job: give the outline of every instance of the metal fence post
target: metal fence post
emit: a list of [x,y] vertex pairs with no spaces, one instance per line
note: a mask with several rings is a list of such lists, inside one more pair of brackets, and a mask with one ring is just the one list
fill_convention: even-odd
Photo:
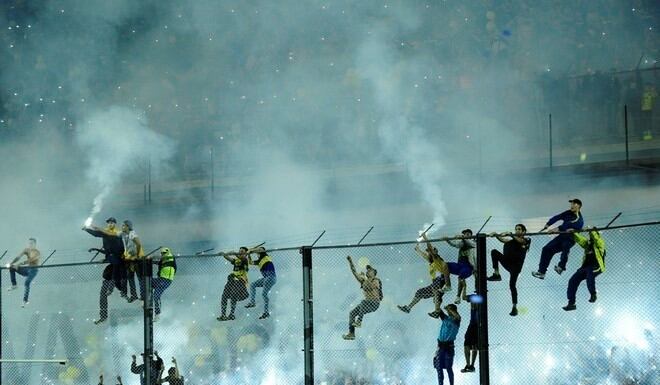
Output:
[[314,355],[313,332],[313,295],[312,272],[312,246],[303,246],[300,251],[302,255],[303,275],[303,295],[304,339],[304,365],[305,385],[314,385]]
[[488,309],[487,286],[487,264],[486,235],[480,232],[477,236],[477,264],[476,291],[479,296],[481,296],[482,300],[477,309],[478,315],[478,344],[480,385],[489,385],[489,358],[488,351],[489,347],[488,338]]
[[[2,356],[2,345],[4,345],[4,343],[2,333],[2,322],[3,318],[2,307],[2,275],[2,269],[0,269],[0,361],[3,357]],[[2,362],[0,362],[0,383],[3,383],[2,378]]]
[[153,265],[151,259],[144,258],[142,261],[143,266],[144,292],[144,309],[143,313],[144,327],[144,358],[143,356],[145,381],[146,384],[151,384],[151,364],[153,353],[153,308],[152,285],[152,270]]

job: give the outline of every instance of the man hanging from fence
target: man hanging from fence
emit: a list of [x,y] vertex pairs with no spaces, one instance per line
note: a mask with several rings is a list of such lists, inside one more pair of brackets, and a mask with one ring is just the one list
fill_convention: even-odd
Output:
[[[237,302],[247,299],[249,295],[247,290],[248,280],[248,270],[249,262],[248,255],[249,251],[247,247],[241,247],[238,252],[224,252],[217,254],[222,256],[233,265],[233,271],[228,275],[221,299],[221,315],[216,319],[220,321],[235,320],[234,314]],[[228,301],[230,302],[230,311],[228,315],[225,315]]]
[[154,321],[158,321],[161,310],[161,297],[164,292],[172,283],[176,273],[177,266],[175,258],[170,249],[171,248],[164,247],[160,250],[161,258],[157,263],[158,267],[157,277],[153,281],[153,299],[155,316],[154,317]]
[[548,267],[553,256],[558,253],[561,253],[560,260],[558,264],[554,267],[555,271],[559,274],[566,270],[566,265],[569,253],[575,242],[573,235],[566,232],[570,229],[578,231],[582,229],[584,221],[581,211],[582,203],[580,199],[570,199],[570,209],[565,211],[550,218],[541,231],[545,231],[555,223],[561,220],[562,224],[556,229],[549,231],[551,233],[561,232],[543,247],[539,264],[538,270],[531,272],[533,276],[540,279],[544,279]]
[[[449,273],[442,259],[439,255],[436,248],[429,242],[427,242],[426,251],[422,251],[419,247],[419,244],[416,244],[414,250],[429,263],[429,273],[431,277],[431,284],[421,288],[416,291],[412,300],[408,305],[396,305],[400,310],[407,313],[422,299],[433,298],[435,309],[428,315],[438,317],[441,309],[442,299],[444,292],[450,290],[450,286],[447,285]],[[426,239],[424,234],[421,236]],[[444,278],[446,274],[447,279]]]
[[458,254],[458,258],[456,263],[451,262],[447,263],[450,273],[458,276],[458,290],[454,303],[459,304],[462,298],[466,296],[467,290],[466,278],[472,276],[475,268],[475,249],[476,247],[473,241],[467,238],[473,235],[472,229],[466,229],[461,232],[461,236],[466,238],[458,240],[445,240],[451,246],[459,249]]
[[353,275],[360,284],[365,298],[349,313],[349,332],[341,337],[346,340],[355,340],[355,328],[361,326],[364,315],[370,313],[374,312],[378,309],[383,296],[381,279],[377,278],[377,270],[368,264],[366,267],[366,273],[357,273],[351,256],[347,256],[349,266]]
[[447,373],[450,385],[454,385],[453,361],[455,353],[454,343],[459,329],[461,318],[458,312],[455,304],[450,304],[445,306],[446,314],[440,309],[440,318],[442,321],[437,341],[437,349],[433,361],[434,368],[436,369],[438,378],[438,384],[443,385],[444,377],[443,368]]
[[121,236],[116,229],[117,220],[113,217],[106,219],[106,229],[101,229],[92,225],[82,227],[83,230],[96,237],[102,238],[103,244],[103,249],[89,249],[101,252],[105,255],[107,261],[113,266],[112,277],[114,284],[119,290],[122,297],[127,297],[126,280],[126,268],[123,259],[124,251],[124,247]]
[[522,223],[515,225],[515,233],[507,232],[499,234],[491,233],[490,236],[495,236],[500,242],[504,243],[503,249],[503,253],[495,249],[491,250],[491,255],[493,267],[493,274],[486,279],[489,281],[501,281],[501,276],[499,270],[499,264],[501,263],[502,267],[510,273],[509,286],[512,299],[512,309],[509,314],[515,317],[518,313],[517,307],[518,297],[516,283],[523,266],[526,254],[529,249],[531,239],[525,236],[526,228]]
[[[112,264],[108,264],[104,269],[102,273],[102,283],[99,295],[99,318],[93,322],[97,325],[107,320],[108,316],[108,298],[114,289],[115,285],[112,277],[113,269],[114,268]],[[88,251],[93,251],[96,249],[91,249]]]
[[[589,229],[589,239],[576,232],[568,234],[573,236],[576,243],[584,249],[584,254],[581,267],[572,275],[569,281],[567,291],[568,304],[562,308],[566,311],[571,311],[576,309],[576,293],[581,281],[586,280],[588,290],[590,294],[589,302],[595,302],[597,298],[595,282],[595,277],[605,271],[605,262],[606,248],[605,243],[600,234],[595,228]],[[567,231],[572,232],[572,228]]]
[[121,236],[124,247],[124,254],[123,256],[126,268],[126,278],[130,291],[130,296],[127,301],[130,303],[138,299],[135,282],[135,276],[137,273],[140,292],[139,300],[144,300],[144,284],[141,264],[140,259],[144,257],[144,254],[141,242],[136,232],[134,231],[133,224],[130,220],[123,220]]
[[464,336],[464,351],[466,366],[461,371],[462,373],[475,372],[475,364],[478,352],[478,304],[482,301],[478,300],[482,297],[475,294],[467,295],[467,301],[470,302],[470,320]]
[[[40,252],[36,247],[36,238],[29,238],[27,247],[20,252],[9,265],[10,278],[11,282],[10,291],[17,288],[16,274],[26,277],[24,284],[24,291],[22,307],[28,306],[29,300],[30,286],[38,272],[37,266],[39,266]],[[26,261],[19,262],[22,256],[26,257]]]
[[273,286],[276,284],[277,280],[274,264],[270,255],[266,252],[265,248],[260,246],[253,251],[258,255],[258,258],[253,261],[248,254],[249,263],[258,266],[263,277],[255,281],[250,286],[250,302],[244,306],[247,308],[255,307],[256,305],[255,299],[257,287],[262,287],[262,295],[264,302],[264,312],[258,319],[264,319],[270,317],[269,308],[269,293]]

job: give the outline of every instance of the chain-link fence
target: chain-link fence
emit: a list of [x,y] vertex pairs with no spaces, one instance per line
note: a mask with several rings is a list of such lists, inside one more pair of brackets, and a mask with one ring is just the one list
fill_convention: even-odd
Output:
[[[172,357],[186,384],[437,384],[437,375],[432,363],[440,321],[427,314],[435,310],[428,263],[413,250],[415,242],[336,247],[326,246],[306,249],[312,254],[305,260],[297,248],[272,250],[268,252],[276,271],[276,279],[266,279],[265,263],[249,266],[248,283],[241,281],[243,296],[226,289],[236,264],[221,256],[178,256],[176,275],[168,287],[158,282],[157,268],[154,267],[154,297],[160,296],[160,313],[153,322],[153,348],[164,361],[163,378],[173,366]],[[488,314],[488,369],[477,360],[475,372],[460,371],[467,365],[463,353],[464,336],[470,322],[470,304],[463,299],[456,305],[462,318],[455,344],[454,372],[456,384],[658,384],[658,325],[660,316],[654,301],[660,292],[659,224],[613,228],[600,231],[607,246],[606,271],[596,278],[597,300],[590,304],[586,283],[579,285],[575,311],[564,311],[568,281],[581,264],[583,251],[578,245],[571,248],[567,268],[560,276],[552,268],[560,256],[555,256],[543,281],[530,274],[537,269],[542,247],[550,240],[550,234],[531,235],[531,245],[516,286],[518,293],[517,316],[510,316],[512,300],[509,287],[509,273],[501,266],[502,282],[489,282],[486,302],[479,305]],[[8,291],[7,267],[2,268],[2,358],[22,360],[67,359],[66,365],[39,362],[2,363],[2,384],[98,384],[98,375],[105,374],[105,385],[121,374],[124,384],[140,384],[138,374],[131,373],[131,355],[146,351],[144,308],[139,300],[129,303],[115,289],[109,296],[108,320],[97,325],[93,321],[99,318],[99,296],[104,284],[104,263],[41,266],[32,283],[29,304],[22,308],[23,277],[18,277],[18,289]],[[365,295],[346,258],[349,254],[359,275],[371,266],[382,283],[382,299],[377,307],[363,302]],[[492,273],[490,249],[502,250],[502,244],[493,237],[486,237],[486,250],[479,250],[480,263],[487,262],[487,275]],[[458,250],[443,241],[432,242],[446,261],[456,261]],[[452,274],[452,290],[443,295],[443,306],[456,301],[458,282]],[[273,286],[268,293],[269,308],[266,309],[262,286],[256,286],[252,297],[251,284]],[[475,276],[467,278],[467,294],[475,290]],[[221,299],[225,293],[226,307],[222,315]],[[367,294],[381,298],[378,290]],[[232,313],[232,300],[238,301]]]

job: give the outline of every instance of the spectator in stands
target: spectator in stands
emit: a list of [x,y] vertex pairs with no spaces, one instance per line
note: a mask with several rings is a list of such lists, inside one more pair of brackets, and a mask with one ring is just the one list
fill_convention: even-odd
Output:
[[486,279],[489,281],[501,281],[501,276],[499,270],[499,263],[501,263],[503,268],[510,273],[509,287],[512,299],[512,308],[510,315],[515,317],[518,313],[517,307],[518,297],[516,283],[523,266],[526,254],[529,249],[531,238],[525,238],[526,228],[522,223],[515,225],[515,234],[508,232],[500,234],[492,233],[490,235],[496,237],[500,242],[504,243],[503,253],[495,249],[491,250],[491,255],[493,267],[493,274]]
[[653,116],[654,105],[658,95],[655,86],[651,84],[646,84],[644,88],[641,100],[641,123],[643,135],[643,140],[651,140],[654,127]]
[[[36,247],[36,238],[29,238],[27,247],[20,252],[12,261],[9,266],[11,285],[8,290],[12,291],[17,288],[16,274],[26,277],[24,284],[24,291],[22,307],[25,307],[29,302],[30,285],[36,276],[38,272],[37,266],[39,266],[40,251]],[[25,261],[18,263],[22,256],[26,257]]]
[[[247,299],[249,295],[247,290],[248,280],[248,270],[249,262],[248,255],[249,251],[247,247],[241,247],[238,252],[222,252],[217,254],[222,256],[233,265],[233,271],[228,275],[221,299],[221,315],[216,319],[220,321],[235,320],[234,314],[237,302]],[[229,315],[225,315],[228,300],[231,302]]]
[[568,229],[581,230],[584,224],[584,220],[581,211],[582,203],[580,199],[570,199],[570,209],[556,215],[549,219],[541,231],[545,231],[556,222],[561,220],[562,224],[555,230],[548,231],[552,233],[562,232],[554,238],[543,247],[539,264],[538,270],[531,272],[533,276],[540,279],[544,279],[548,267],[553,256],[557,253],[561,253],[560,262],[554,267],[555,271],[559,274],[566,270],[566,265],[569,253],[575,242],[572,234],[566,232]]
[[439,385],[443,385],[444,377],[443,369],[447,371],[447,375],[450,385],[454,385],[453,361],[455,352],[454,342],[459,329],[461,318],[458,312],[455,304],[450,304],[445,306],[446,314],[440,309],[440,318],[442,321],[437,341],[437,349],[433,360],[433,364],[437,372],[438,380]]
[[184,377],[180,375],[176,359],[172,356],[172,362],[174,366],[168,369],[168,375],[157,382],[160,384],[164,383],[168,383],[171,385],[184,385]]
[[157,351],[154,351],[154,358],[151,360],[145,357],[143,353],[141,354],[145,362],[150,362],[151,366],[150,380],[148,384],[147,384],[145,376],[145,369],[144,364],[137,365],[136,356],[132,355],[131,373],[140,374],[140,385],[155,385],[159,384],[162,374],[164,370],[164,364],[162,358],[160,358]]
[[249,308],[256,306],[256,287],[262,287],[262,295],[264,302],[264,312],[258,319],[264,319],[269,317],[269,298],[268,294],[277,281],[276,273],[274,264],[270,255],[266,252],[265,248],[261,246],[252,251],[258,255],[258,258],[254,261],[250,258],[250,254],[248,254],[249,263],[258,266],[263,277],[255,281],[250,286],[250,302],[244,307]]
[[357,273],[351,256],[347,256],[349,266],[353,275],[360,284],[361,289],[363,290],[364,298],[358,306],[351,310],[349,317],[349,333],[342,336],[345,340],[355,340],[355,328],[361,326],[364,315],[370,313],[374,312],[378,309],[383,296],[381,279],[377,278],[377,270],[368,264],[366,267],[366,273]]

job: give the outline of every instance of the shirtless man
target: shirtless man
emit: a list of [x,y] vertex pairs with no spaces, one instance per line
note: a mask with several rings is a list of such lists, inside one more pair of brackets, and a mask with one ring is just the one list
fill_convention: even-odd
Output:
[[[39,265],[40,252],[36,247],[36,238],[29,238],[28,247],[21,251],[10,264],[9,268],[10,272],[11,286],[8,290],[13,290],[17,288],[16,275],[17,273],[25,277],[25,287],[22,307],[24,307],[28,304],[30,288],[30,285],[32,281],[36,276],[38,272],[37,266]],[[19,261],[24,254],[27,260],[19,263]]]
[[363,317],[365,314],[374,312],[378,309],[383,297],[382,290],[382,284],[379,278],[377,278],[377,270],[368,264],[366,267],[366,273],[357,273],[351,256],[347,256],[349,266],[353,275],[360,284],[362,291],[363,289],[364,298],[359,305],[352,310],[349,315],[349,332],[341,337],[346,340],[355,340],[355,328],[361,326]]

